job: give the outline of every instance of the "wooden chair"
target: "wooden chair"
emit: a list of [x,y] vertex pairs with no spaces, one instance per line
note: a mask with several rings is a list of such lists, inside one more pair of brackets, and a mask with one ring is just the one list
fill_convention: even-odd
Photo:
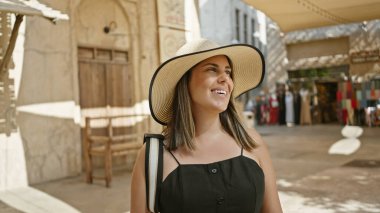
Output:
[[[83,143],[86,172],[86,179],[87,183],[93,183],[93,179],[104,179],[106,182],[106,186],[109,188],[112,180],[112,157],[117,156],[128,155],[131,151],[139,149],[143,144],[143,134],[138,134],[135,128],[135,132],[126,134],[125,133],[119,134],[114,134],[114,120],[122,118],[126,119],[130,118],[131,119],[135,118],[138,116],[142,116],[146,117],[148,115],[125,115],[123,116],[97,117],[85,117],[85,130]],[[104,158],[104,176],[100,177],[93,175],[93,156],[99,156]],[[107,121],[107,128],[106,135],[97,135],[92,131],[91,122],[95,120],[102,121]]]

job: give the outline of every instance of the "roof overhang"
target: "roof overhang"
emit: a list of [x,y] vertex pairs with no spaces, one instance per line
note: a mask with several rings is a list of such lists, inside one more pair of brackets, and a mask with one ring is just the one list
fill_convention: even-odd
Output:
[[36,16],[40,16],[48,19],[54,23],[59,20],[67,20],[69,19],[68,15],[64,14],[57,10],[52,9],[36,0],[0,0],[0,12],[7,12],[16,14],[16,18],[9,41],[9,43],[6,49],[5,53],[3,57],[0,61],[0,75],[7,71],[9,62],[12,54],[15,47],[16,40],[18,35],[18,30],[23,19],[23,15]]
[[48,19],[54,22],[58,20],[67,20],[69,19],[68,15],[64,14],[57,10],[55,10],[41,3],[36,0],[1,0],[0,3],[0,11],[8,12],[18,14],[33,16],[40,16]]
[[261,11],[278,24],[282,32],[286,32],[336,25],[368,21],[376,19],[380,19],[380,0],[243,0],[248,4]]

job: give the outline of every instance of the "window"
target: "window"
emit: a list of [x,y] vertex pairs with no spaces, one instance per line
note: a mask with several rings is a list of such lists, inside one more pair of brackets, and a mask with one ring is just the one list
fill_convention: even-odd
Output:
[[235,21],[236,27],[235,25],[236,31],[236,40],[239,41],[240,41],[240,12],[237,8],[235,11]]
[[251,19],[251,45],[255,46],[256,45],[255,42],[255,20],[253,19]]
[[247,14],[244,14],[244,43],[248,43],[248,25],[247,21],[248,23],[247,17],[248,19]]

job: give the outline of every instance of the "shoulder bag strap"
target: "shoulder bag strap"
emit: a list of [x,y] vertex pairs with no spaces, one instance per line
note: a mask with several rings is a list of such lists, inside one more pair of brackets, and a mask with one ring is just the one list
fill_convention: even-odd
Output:
[[147,201],[146,199],[148,210],[151,212],[158,213],[158,194],[160,193],[160,189],[162,180],[163,170],[163,144],[164,136],[160,134],[144,134],[144,143],[146,143],[145,164],[146,191],[146,195]]

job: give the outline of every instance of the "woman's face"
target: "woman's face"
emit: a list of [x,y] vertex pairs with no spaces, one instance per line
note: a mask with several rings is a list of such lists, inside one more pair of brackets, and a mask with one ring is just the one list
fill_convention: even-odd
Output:
[[232,75],[232,71],[229,63],[226,56],[222,55],[218,55],[209,58],[201,62],[193,68],[190,78],[189,85],[189,91],[191,98],[193,112],[195,110],[200,110],[213,111],[219,113],[225,111],[227,108],[234,85],[231,77]]

